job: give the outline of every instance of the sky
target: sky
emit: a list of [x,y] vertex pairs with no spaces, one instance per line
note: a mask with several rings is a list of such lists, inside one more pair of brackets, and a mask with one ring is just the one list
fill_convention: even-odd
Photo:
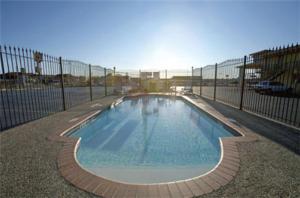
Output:
[[253,52],[274,47],[300,42],[300,1],[268,1],[264,2],[252,1],[138,1],[64,1],[27,1],[11,2],[1,0],[1,44],[34,49],[48,54],[74,60],[79,60],[86,63],[108,67],[115,67],[120,70],[155,69],[188,69],[192,67],[201,67],[234,58],[240,58]]

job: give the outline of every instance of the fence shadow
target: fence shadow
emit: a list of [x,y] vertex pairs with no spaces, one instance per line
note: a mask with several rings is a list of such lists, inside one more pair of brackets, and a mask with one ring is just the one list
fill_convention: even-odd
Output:
[[201,97],[202,99],[226,117],[233,119],[237,121],[241,124],[250,129],[254,132],[275,142],[283,146],[296,154],[300,155],[300,145],[299,147],[300,139],[300,131],[280,124],[251,114],[234,108],[221,103],[217,102]]

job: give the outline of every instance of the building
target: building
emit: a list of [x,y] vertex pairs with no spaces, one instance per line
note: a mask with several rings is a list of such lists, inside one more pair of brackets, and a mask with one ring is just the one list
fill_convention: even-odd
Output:
[[251,62],[246,65],[246,73],[253,73],[253,78],[257,78],[261,81],[264,80],[280,82],[281,83],[289,86],[293,89],[298,93],[300,88],[300,45],[295,45],[295,46],[265,50],[260,51],[250,54],[251,59],[252,58]]
[[155,80],[159,80],[160,78],[160,72],[153,72],[153,79]]
[[162,89],[161,87],[162,87],[160,80],[160,72],[140,72],[141,86],[144,89],[150,91],[156,91]]
[[159,80],[160,78],[160,72],[140,72],[140,78],[143,80],[152,79]]

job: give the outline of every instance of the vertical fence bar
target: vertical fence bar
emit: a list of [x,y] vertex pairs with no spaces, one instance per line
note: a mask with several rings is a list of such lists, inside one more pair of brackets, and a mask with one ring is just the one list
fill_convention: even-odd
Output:
[[[16,94],[17,103],[18,107],[19,121],[19,123],[22,123],[23,121],[21,121],[21,112],[23,116],[24,114],[23,107],[22,108],[21,92],[19,82],[19,73],[18,75],[19,71],[18,68],[17,63],[16,61],[13,61],[13,57],[16,58],[15,53],[14,54],[14,55],[13,54],[11,50],[11,47],[9,47],[11,59],[12,68],[15,68],[15,70],[13,69],[16,73],[16,79],[17,79],[15,83],[16,83],[16,87],[14,87],[18,90],[15,90]],[[24,119],[24,115],[23,118],[22,120]],[[12,49],[15,50],[15,48]],[[15,59],[14,60],[17,60]]]
[[107,96],[107,85],[106,72],[106,68],[104,68],[104,77],[105,91],[105,96]]
[[126,94],[128,90],[129,80],[129,76],[128,72],[126,72],[125,85],[126,87],[125,92]]
[[57,72],[58,74],[57,69],[58,69],[57,64],[58,66],[57,61],[57,59],[55,59],[52,57],[48,55],[47,56],[48,64],[52,75],[53,75],[52,83],[52,88],[54,92],[53,93],[53,97],[55,100],[56,107],[56,111],[60,111],[61,109],[60,102],[58,101],[60,97],[59,98],[59,93],[58,89],[55,85],[55,82],[56,78],[54,77]]
[[242,73],[240,74],[242,74],[241,79],[242,80],[241,83],[241,93],[240,98],[239,109],[242,110],[243,104],[244,88],[245,76],[246,64],[247,56],[244,56],[244,60],[243,67],[240,69],[242,69]]
[[215,71],[214,84],[214,91],[213,100],[216,101],[216,93],[217,79],[217,62],[215,65]]
[[[268,117],[272,118],[273,106],[274,102],[275,102],[273,97],[268,95],[266,94],[268,93],[262,93],[264,94],[260,95],[259,102],[256,108],[257,113],[259,113],[263,115],[266,115],[266,113]],[[278,60],[274,60],[269,56],[272,56],[274,49],[271,52],[270,49],[267,53],[267,55],[265,58],[262,54],[261,56],[261,60],[262,58],[265,62],[266,63],[261,74],[266,74],[268,71],[273,70],[275,71],[277,68],[279,64],[279,58]],[[264,78],[260,80],[268,80],[265,76]],[[279,48],[276,48],[275,51],[277,52]],[[267,105],[262,105],[264,103]],[[266,107],[268,108],[263,108]]]
[[113,70],[112,86],[114,91],[114,93],[117,89],[116,84],[116,80],[115,76],[116,72],[116,68],[114,65]]
[[89,79],[90,93],[90,100],[92,101],[93,100],[92,87],[92,77],[91,64],[89,64]]
[[18,123],[17,120],[16,109],[16,105],[14,99],[15,101],[15,91],[13,87],[13,80],[14,78],[11,72],[13,72],[13,68],[10,68],[9,57],[7,57],[12,55],[8,53],[10,52],[8,51],[9,47],[4,46],[5,55],[6,65],[7,72],[9,81],[11,81],[7,84],[9,84],[10,95],[9,100],[10,100],[12,104],[12,107],[11,111],[13,120],[12,126],[16,125]]
[[[287,73],[286,78],[284,78],[285,83],[291,88],[293,86],[291,82],[293,73],[294,71],[293,57],[296,57],[291,54],[290,57],[291,58],[286,60],[287,69],[286,67]],[[281,118],[284,118],[286,123],[290,123],[290,119],[289,121],[288,116],[284,116],[289,110],[290,105],[290,101],[292,98],[293,97],[285,96],[283,107],[285,107],[287,108],[283,108],[282,115],[281,113]],[[293,95],[293,94],[292,90],[287,90],[287,95]],[[292,46],[289,47],[288,45],[287,50],[290,49],[294,50]],[[294,111],[290,111],[291,114]],[[288,54],[287,57],[289,56]],[[296,88],[295,86],[294,88]]]
[[51,74],[48,63],[47,55],[45,54],[43,54],[43,58],[44,72],[45,70],[44,75],[44,81],[45,85],[47,88],[48,95],[47,98],[49,95],[50,101],[49,100],[50,104],[50,111],[51,113],[56,112],[55,109],[56,109],[55,106],[55,101],[53,97],[53,92],[51,84],[50,85],[49,81]]
[[51,84],[53,92],[53,97],[55,101],[56,111],[57,113],[57,111],[61,111],[61,107],[63,107],[60,105],[59,88],[54,84],[56,84],[57,76],[56,77],[57,71],[58,66],[57,68],[58,63],[57,65],[57,61],[53,60],[53,57],[52,57],[48,55],[47,56],[49,68],[51,72],[52,76]]
[[[287,83],[286,79],[288,76],[286,75],[289,67],[288,54],[286,54],[287,51],[289,46],[284,46],[283,49],[283,53],[285,54],[281,63],[280,73],[281,72],[283,72],[284,73],[279,76],[279,82],[281,82],[286,85],[289,86]],[[285,118],[281,117],[281,115],[285,110],[286,102],[286,98],[288,94],[284,94],[283,93],[284,97],[279,97],[279,100],[277,104],[278,108],[276,114],[278,120],[283,121],[287,123],[287,120]]]
[[31,70],[32,74],[32,78],[33,80],[31,84],[32,84],[33,98],[35,112],[37,115],[38,116],[34,119],[39,118],[45,116],[47,110],[45,101],[41,100],[41,94],[39,90],[40,88],[38,76],[36,70],[34,55],[36,51],[30,49],[26,50],[28,49],[25,50],[26,53],[28,66]]
[[[43,64],[43,59],[40,63],[33,58],[33,65],[36,77],[37,86],[37,90],[36,91],[38,96],[44,107],[41,113],[41,116],[39,117],[43,117],[49,115],[50,111],[50,106],[48,98],[45,84],[43,82],[43,71],[44,73]],[[37,51],[33,51],[33,55],[34,57],[34,53],[40,53]],[[43,56],[42,53],[41,56]]]
[[167,70],[165,70],[165,91],[167,92],[168,91],[167,86],[168,88],[167,77]]
[[42,60],[39,64],[36,65],[40,67],[40,70],[38,69],[40,83],[42,87],[42,100],[46,101],[47,113],[46,115],[48,115],[52,113],[52,109],[53,105],[52,104],[53,100],[50,99],[49,85],[48,87],[47,82],[47,71],[45,59],[44,54],[41,54]]
[[[23,84],[24,83],[20,81],[24,79],[22,79],[20,78],[19,73],[20,72],[19,68],[17,55],[15,46],[13,49],[15,61],[15,63],[17,74],[18,84],[20,99],[20,105],[22,106],[18,107],[22,109],[22,119],[21,123],[24,123],[25,121],[25,111],[27,109],[23,107],[26,105],[23,105],[24,100],[21,88],[22,87],[24,91],[24,88],[19,84]],[[27,110],[26,113],[27,115]]]
[[202,96],[202,77],[203,79],[202,74],[202,66],[200,69],[200,96]]
[[5,101],[3,94],[4,96],[4,92],[5,92],[5,94],[7,102],[8,102],[7,91],[7,85],[6,80],[4,67],[4,63],[2,53],[2,49],[0,45],[0,57],[1,61],[2,75],[2,79],[4,82],[5,91],[3,91],[2,90],[2,86],[1,89],[1,96],[3,111],[4,116],[5,124],[2,128],[3,129],[10,127],[8,125],[8,117],[9,117],[11,122],[10,108],[8,105],[8,112],[9,110],[8,114],[9,116],[7,116],[6,107],[5,102],[4,104],[4,99]]
[[[6,97],[6,101],[8,109],[8,118],[9,116],[10,126],[7,121],[6,123],[6,127],[8,128],[12,126],[13,126],[11,109],[12,109],[10,103],[10,99],[8,95],[8,82],[7,82],[5,70],[4,65],[2,50],[1,51],[0,55],[1,61],[1,65],[3,77],[5,88],[5,92],[4,90]],[[6,51],[5,48],[6,48],[4,45],[4,51]],[[2,108],[6,108],[5,106]]]
[[194,71],[194,67],[192,66],[191,70],[192,68],[191,78],[191,90],[193,94],[193,81]]
[[31,119],[32,115],[31,117],[32,106],[31,108],[30,86],[28,84],[28,80],[29,76],[30,75],[26,74],[26,66],[24,58],[24,50],[19,48],[18,49],[18,55],[20,68],[23,82],[24,93],[25,97],[24,104],[25,102],[26,112],[26,119],[25,117],[24,122],[28,121],[30,116]]
[[[3,111],[0,116],[0,121],[1,125],[0,130],[1,131],[8,127],[6,126],[8,125],[6,113],[6,107],[4,99],[4,91],[7,95],[6,84],[5,86],[3,91],[3,80],[5,85],[6,83],[5,78],[5,73],[3,71],[2,74],[2,76],[0,73],[0,88],[1,98],[1,102],[0,107],[1,105],[0,111],[3,110]],[[3,61],[2,48],[0,44],[0,51],[1,61],[1,65],[2,71],[5,69],[4,68],[4,63]],[[3,114],[3,119],[2,117]],[[4,122],[6,123],[3,123]]]
[[[300,124],[299,122],[297,123],[298,112],[299,113],[297,110],[299,105],[300,99],[300,97],[297,97],[296,100],[296,105],[295,109],[294,120],[292,122],[294,126],[298,126],[299,128]],[[297,64],[298,65],[300,61],[298,58],[299,56],[299,54],[296,54],[295,60],[294,64]],[[300,46],[298,44],[297,43],[296,47]],[[292,113],[291,114],[292,116]]]
[[[269,91],[271,92],[267,94],[270,94],[273,100],[271,108],[272,109],[271,114],[271,118],[276,119],[274,120],[278,119],[277,113],[278,107],[279,109],[279,105],[278,103],[280,99],[281,98],[273,96],[272,91]],[[284,62],[285,56],[280,56],[276,62],[274,71],[276,71],[280,70],[282,65]],[[278,50],[278,52],[282,52],[284,50],[284,46],[282,47],[280,46]],[[279,79],[280,81],[280,78]]]
[[27,66],[28,72],[28,79],[27,81],[29,85],[29,93],[31,106],[31,110],[30,115],[31,113],[31,118],[30,120],[36,119],[36,115],[37,107],[38,107],[37,102],[34,98],[36,98],[34,90],[34,85],[32,80],[33,78],[33,74],[32,67],[29,60],[30,58],[28,54],[28,49],[25,49],[25,51],[22,47],[22,52],[24,64],[24,66]]
[[65,111],[66,109],[66,104],[65,95],[64,84],[63,69],[62,63],[62,59],[63,58],[59,57],[60,73],[61,81],[62,97],[63,110]]
[[124,74],[120,73],[119,76],[120,74],[120,83],[121,93],[122,96],[123,92],[123,85],[124,87],[123,80],[123,76],[122,75]]
[[140,92],[142,87],[141,82],[141,70],[139,70],[139,86]]
[[[297,126],[296,120],[298,111],[297,110],[298,107],[296,108],[294,108],[295,100],[297,100],[298,101],[299,99],[299,98],[297,99],[297,96],[296,99],[294,99],[291,101],[291,110],[288,116],[288,112],[287,112],[285,117],[289,117],[288,119],[292,125]],[[296,53],[294,55],[294,60],[292,62],[292,66],[293,64],[291,71],[291,76],[295,70],[295,68],[298,68],[296,67],[295,66],[300,63],[299,62],[297,55],[298,56],[300,55]],[[298,94],[296,93],[297,87],[297,83],[295,83],[294,91],[293,94]],[[292,118],[293,112],[293,110],[295,109],[295,119],[294,122]],[[290,79],[290,84],[293,84],[292,79]],[[300,124],[299,122],[298,124]],[[292,46],[293,48],[293,45]],[[297,45],[296,46],[297,48]]]

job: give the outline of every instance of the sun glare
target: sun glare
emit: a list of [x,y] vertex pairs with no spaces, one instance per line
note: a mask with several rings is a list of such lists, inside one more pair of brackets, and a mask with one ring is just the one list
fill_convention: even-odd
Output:
[[167,70],[188,68],[192,65],[190,57],[186,56],[185,54],[181,54],[176,51],[176,49],[162,48],[157,48],[157,49],[153,51],[153,52],[149,57],[147,61],[147,64],[143,67],[146,68],[155,68],[161,70],[167,69]]

